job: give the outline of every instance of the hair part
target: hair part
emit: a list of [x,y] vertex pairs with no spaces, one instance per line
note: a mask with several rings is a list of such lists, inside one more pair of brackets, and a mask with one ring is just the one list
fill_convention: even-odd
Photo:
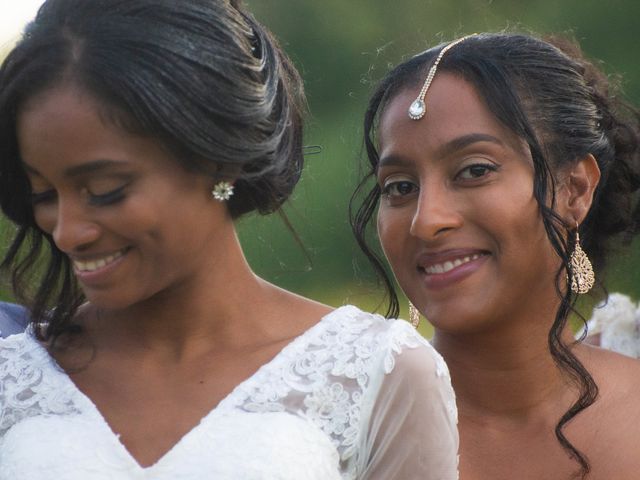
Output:
[[[303,169],[302,120],[305,106],[302,83],[296,70],[270,33],[234,0],[47,0],[0,68],[0,208],[19,228],[0,267],[11,272],[13,287],[19,301],[31,306],[33,322],[47,322],[41,339],[50,339],[74,328],[70,320],[83,299],[68,258],[35,223],[31,199],[31,187],[23,167],[16,132],[17,117],[27,101],[60,86],[73,86],[95,99],[104,117],[117,128],[158,140],[185,169],[210,176],[213,183],[222,178],[235,180],[234,195],[226,204],[233,219],[255,210],[264,215],[278,210],[289,197]],[[42,258],[46,263],[39,287],[32,296],[28,286]]]
[[[548,336],[549,350],[559,368],[579,389],[579,398],[557,423],[555,433],[562,446],[579,464],[582,478],[591,470],[587,458],[569,442],[563,432],[564,426],[579,413],[594,403],[598,393],[598,387],[590,374],[562,340],[561,335],[576,301],[576,295],[571,292],[565,273],[571,276],[570,255],[575,242],[574,225],[568,225],[555,211],[555,174],[589,154],[596,158],[602,175],[591,208],[580,229],[583,248],[590,258],[600,280],[612,246],[621,238],[628,240],[640,230],[638,195],[640,187],[640,115],[637,109],[623,102],[614,94],[605,75],[584,58],[578,46],[569,40],[555,38],[545,41],[530,36],[513,34],[481,34],[469,38],[452,49],[442,59],[438,68],[460,76],[473,85],[496,118],[528,144],[534,167],[534,194],[549,241],[563,263],[554,278],[560,304]],[[357,188],[350,205],[352,227],[358,243],[378,274],[382,275],[389,300],[387,315],[398,315],[398,300],[379,256],[367,243],[367,233],[377,208],[381,192],[377,185],[370,187],[370,181],[376,174],[379,162],[376,134],[380,117],[387,105],[402,91],[422,84],[427,72],[444,46],[440,45],[418,55],[394,68],[380,83],[371,98],[364,117],[365,147],[369,163],[368,172]]]

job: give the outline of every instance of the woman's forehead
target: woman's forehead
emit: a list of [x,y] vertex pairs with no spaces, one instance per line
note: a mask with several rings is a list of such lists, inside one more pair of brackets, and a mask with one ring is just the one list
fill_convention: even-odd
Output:
[[381,114],[378,134],[379,144],[381,151],[419,144],[423,146],[427,145],[431,148],[436,149],[455,140],[472,135],[483,135],[494,138],[516,150],[522,150],[525,142],[497,119],[473,85],[460,76],[446,72],[439,72],[425,98],[426,110],[425,116],[418,120],[411,119],[408,114],[409,107],[419,93],[419,87],[409,87],[397,93],[388,103]]

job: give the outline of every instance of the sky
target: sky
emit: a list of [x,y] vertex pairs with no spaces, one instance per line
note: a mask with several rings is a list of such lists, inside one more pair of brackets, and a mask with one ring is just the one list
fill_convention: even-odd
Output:
[[19,34],[26,23],[34,17],[38,8],[43,2],[43,0],[0,0],[0,47],[14,40]]

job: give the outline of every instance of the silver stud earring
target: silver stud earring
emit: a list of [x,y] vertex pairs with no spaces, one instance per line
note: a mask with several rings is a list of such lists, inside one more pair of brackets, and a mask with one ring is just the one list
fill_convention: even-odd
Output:
[[213,188],[211,192],[214,199],[221,202],[228,201],[234,192],[234,186],[230,183],[226,181],[219,181]]

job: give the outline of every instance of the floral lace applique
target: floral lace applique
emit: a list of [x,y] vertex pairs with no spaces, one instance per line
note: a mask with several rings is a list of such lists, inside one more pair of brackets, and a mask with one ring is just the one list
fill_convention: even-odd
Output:
[[[386,374],[391,373],[395,366],[395,357],[405,349],[429,344],[406,322],[396,322],[391,325],[382,316],[366,314],[353,307],[342,307],[343,314],[331,316],[322,328],[312,330],[283,350],[279,356],[277,368],[261,370],[235,394],[234,404],[244,410],[258,412],[292,410],[310,419],[330,437],[338,450],[343,464],[356,455],[361,426],[361,410],[363,397],[369,385],[371,372],[379,368],[381,360]],[[437,376],[448,376],[448,369],[441,356],[435,352]],[[454,403],[447,408],[456,412]],[[354,466],[360,462],[348,462]]]
[[[365,313],[353,306],[345,306],[331,313],[316,325],[286,346],[272,361],[264,365],[251,377],[238,385],[201,423],[202,435],[214,432],[222,420],[238,413],[284,413],[297,417],[318,433],[327,437],[327,445],[333,445],[339,458],[342,479],[356,479],[366,462],[365,453],[360,451],[368,426],[369,414],[382,377],[395,369],[398,355],[408,348],[425,347],[434,355],[436,377],[449,377],[448,368],[438,353],[406,322],[385,320],[382,316]],[[0,352],[0,426],[0,439],[15,424],[29,416],[77,414],[91,422],[99,417],[93,405],[58,368],[46,351],[29,334],[20,334],[1,341]],[[455,400],[445,406],[455,419]],[[263,440],[271,438],[268,434]]]
[[53,378],[43,374],[43,366],[50,362],[50,358],[44,349],[37,345],[33,339],[29,339],[26,334],[18,334],[4,340],[0,349],[0,404],[4,408],[0,408],[0,436],[4,434],[12,425],[29,416],[48,414],[80,413],[74,402],[75,392],[69,388],[61,388],[60,384]]

